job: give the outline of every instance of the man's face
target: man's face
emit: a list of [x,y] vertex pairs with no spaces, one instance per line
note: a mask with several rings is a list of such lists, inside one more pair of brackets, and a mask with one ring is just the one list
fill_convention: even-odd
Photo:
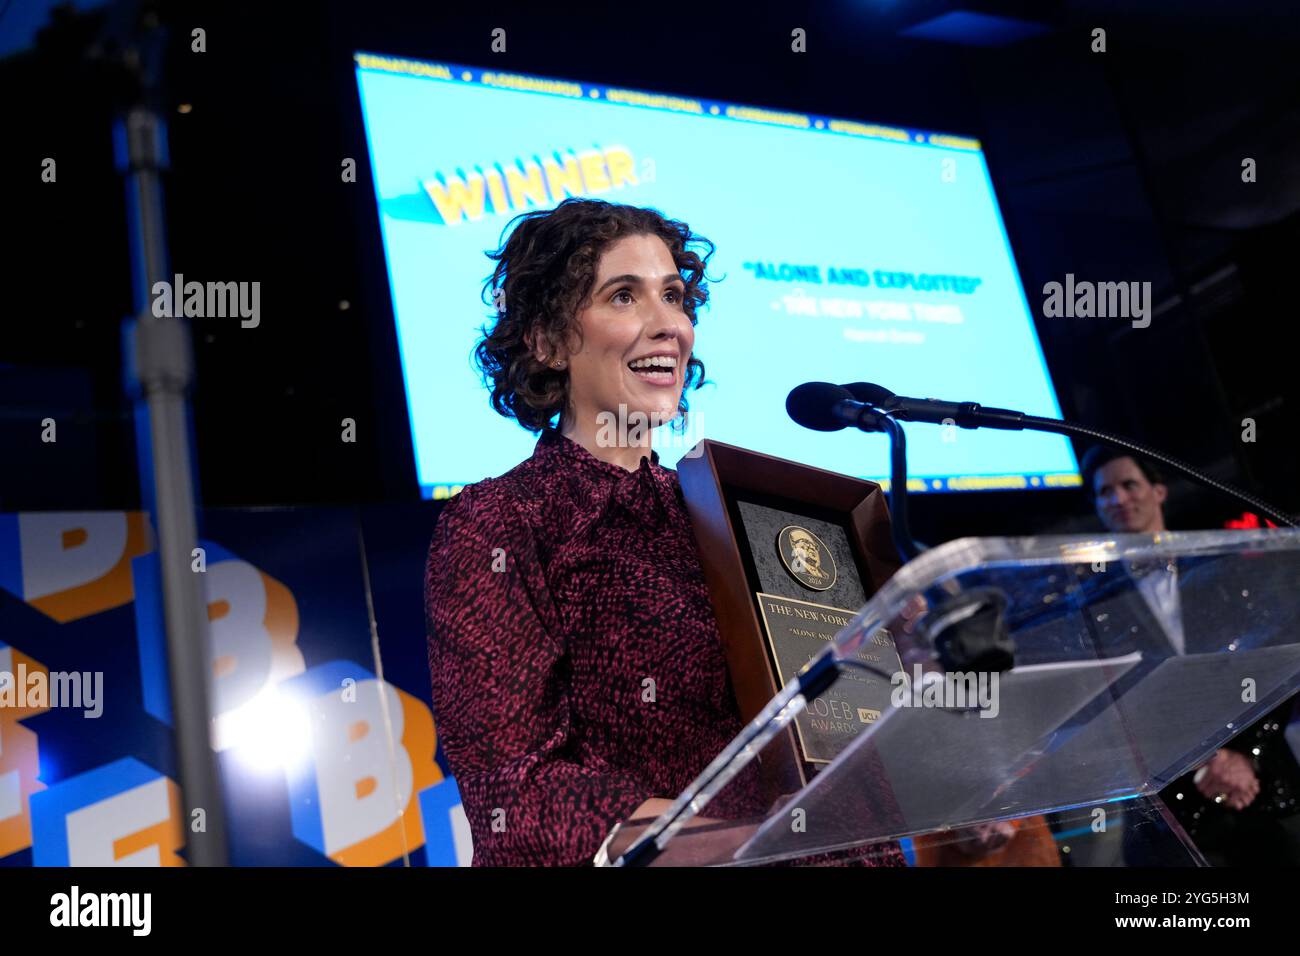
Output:
[[1105,464],[1095,472],[1093,480],[1096,512],[1109,531],[1120,533],[1149,533],[1165,530],[1163,504],[1167,496],[1166,485],[1150,483],[1132,457],[1120,457]]

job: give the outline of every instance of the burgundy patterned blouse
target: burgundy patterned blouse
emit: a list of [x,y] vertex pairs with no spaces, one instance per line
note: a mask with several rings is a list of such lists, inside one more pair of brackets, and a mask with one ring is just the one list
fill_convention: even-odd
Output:
[[[548,428],[542,432],[532,456],[502,476],[469,485],[444,505],[431,543],[425,581],[429,665],[438,738],[457,783],[473,837],[473,866],[589,864],[610,829],[650,797],[676,797],[741,729],[718,632],[676,473],[644,455],[636,472],[599,459],[577,443]],[[764,813],[766,807],[752,766],[709,804],[705,814],[727,819]],[[871,855],[875,863],[902,865],[902,854],[892,845]]]

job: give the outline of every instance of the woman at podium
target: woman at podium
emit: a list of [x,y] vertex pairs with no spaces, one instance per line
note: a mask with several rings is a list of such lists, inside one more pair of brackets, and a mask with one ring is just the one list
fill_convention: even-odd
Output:
[[[713,244],[653,210],[570,198],[552,210],[526,213],[493,258],[498,262],[489,281],[498,315],[474,351],[496,411],[540,436],[531,457],[499,476],[467,486],[444,506],[429,549],[425,583],[428,653],[437,731],[471,826],[475,865],[582,865],[590,863],[616,823],[659,814],[742,728],[677,472],[662,466],[650,445],[650,430],[687,413],[686,389],[701,385],[705,368],[693,354],[698,309],[707,299],[704,272]],[[709,817],[730,819],[763,814],[768,809],[753,766],[708,805]],[[896,844],[852,855],[854,864],[904,864]]]

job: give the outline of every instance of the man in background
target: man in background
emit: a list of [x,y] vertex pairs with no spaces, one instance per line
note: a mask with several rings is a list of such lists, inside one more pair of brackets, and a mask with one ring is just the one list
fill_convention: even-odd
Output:
[[[1161,795],[1210,863],[1218,865],[1300,864],[1300,812],[1295,798],[1300,794],[1300,768],[1284,734],[1295,703],[1289,700],[1221,748],[1202,766],[1166,787]],[[1085,454],[1080,467],[1099,519],[1110,532],[1151,534],[1167,530],[1164,507],[1169,491],[1155,465],[1120,449],[1096,445]],[[1177,654],[1187,653],[1176,566],[1171,565],[1134,575],[1138,589]]]

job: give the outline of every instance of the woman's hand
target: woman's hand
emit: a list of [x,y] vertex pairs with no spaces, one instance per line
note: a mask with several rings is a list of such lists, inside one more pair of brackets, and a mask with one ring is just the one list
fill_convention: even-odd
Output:
[[651,798],[642,803],[631,815],[624,825],[630,825],[635,821],[648,825],[652,821],[657,818],[670,807],[674,800],[663,798]]

